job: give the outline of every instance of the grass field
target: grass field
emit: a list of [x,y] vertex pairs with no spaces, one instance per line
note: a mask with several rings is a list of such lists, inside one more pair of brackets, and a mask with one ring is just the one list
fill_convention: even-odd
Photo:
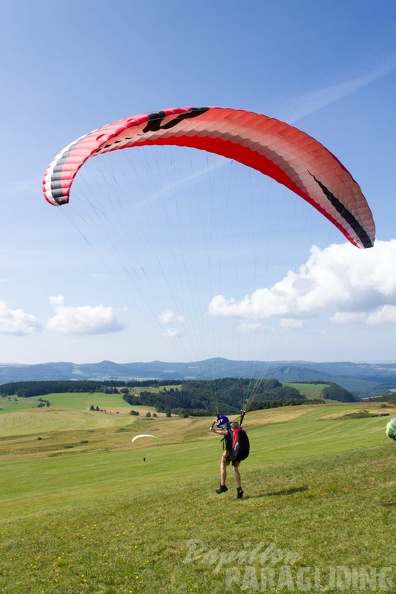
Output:
[[308,399],[317,399],[322,398],[322,393],[324,388],[328,387],[328,384],[320,383],[310,383],[294,382],[296,383],[288,382],[283,384],[283,385],[292,387],[296,389]]
[[[245,496],[237,501],[232,469],[228,478],[229,491],[219,497],[215,492],[219,482],[220,438],[208,432],[212,419],[132,417],[119,401],[92,403],[113,412],[89,412],[90,399],[81,407],[81,396],[63,395],[62,408],[57,408],[51,395],[51,408],[33,409],[25,403],[11,404],[0,416],[0,593],[25,594],[78,594],[85,591],[93,594],[267,592],[396,592],[395,547],[392,536],[396,510],[396,444],[385,436],[386,417],[349,418],[348,413],[364,410],[396,416],[396,407],[379,408],[372,404],[309,405],[249,413],[244,422],[251,441],[251,455],[240,465]],[[131,437],[140,432],[156,434],[161,441],[141,440],[132,445]]]
[[[66,408],[82,410],[86,410],[92,406],[97,407],[104,410],[124,412],[130,412],[131,406],[124,401],[120,393],[114,394],[92,393],[56,393],[40,397],[22,398],[14,396],[0,396],[0,413],[12,412],[26,409],[37,408],[41,399],[50,401],[51,408]],[[149,410],[154,412],[154,408],[146,407],[140,407],[140,409]]]

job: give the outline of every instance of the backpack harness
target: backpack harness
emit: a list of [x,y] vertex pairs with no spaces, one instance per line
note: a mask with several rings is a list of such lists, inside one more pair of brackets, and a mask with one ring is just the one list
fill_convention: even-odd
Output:
[[232,462],[245,460],[249,455],[250,447],[248,435],[238,422],[230,422],[225,425],[228,431],[228,435],[223,437],[222,441],[223,443],[223,447],[227,452],[228,459]]

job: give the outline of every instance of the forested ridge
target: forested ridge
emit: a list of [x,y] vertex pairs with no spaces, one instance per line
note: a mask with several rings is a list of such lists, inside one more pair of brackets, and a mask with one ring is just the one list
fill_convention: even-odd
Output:
[[304,401],[305,397],[294,388],[283,386],[277,379],[263,380],[256,380],[228,378],[202,381],[196,380],[183,381],[178,387],[163,386],[159,391],[151,392],[149,388],[141,391],[139,396],[125,394],[124,399],[132,406],[143,404],[154,406],[158,412],[171,412],[177,414],[183,414],[187,412],[196,416],[212,414],[220,412],[227,414],[237,413],[248,403],[255,402],[256,407],[259,402],[279,402],[292,404],[291,400]]
[[121,393],[124,400],[132,407],[144,405],[154,407],[157,412],[172,414],[202,416],[210,415],[220,412],[227,414],[237,413],[243,408],[253,410],[310,403],[324,403],[329,399],[344,402],[357,401],[355,396],[336,384],[324,384],[320,399],[308,399],[295,387],[283,385],[276,379],[257,380],[237,378],[223,378],[212,380],[148,380],[127,382],[111,380],[107,381],[36,381],[16,382],[0,385],[0,395],[5,396],[13,395],[27,398],[37,396],[46,396],[52,393],[66,393],[70,392],[115,394]]
[[120,381],[90,381],[67,380],[63,381],[29,381],[13,382],[0,385],[0,395],[14,395],[27,398],[37,396],[47,395],[53,393],[82,392],[89,392],[106,391],[106,393],[117,393],[120,386],[124,386],[126,382]]

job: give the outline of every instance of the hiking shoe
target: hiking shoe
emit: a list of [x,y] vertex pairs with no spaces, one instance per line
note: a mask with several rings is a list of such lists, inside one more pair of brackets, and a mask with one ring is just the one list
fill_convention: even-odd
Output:
[[226,485],[220,485],[219,489],[216,490],[216,493],[219,494],[223,493],[228,491],[228,487],[227,489]]
[[237,497],[238,499],[243,497],[244,492],[241,487],[238,487],[237,490]]

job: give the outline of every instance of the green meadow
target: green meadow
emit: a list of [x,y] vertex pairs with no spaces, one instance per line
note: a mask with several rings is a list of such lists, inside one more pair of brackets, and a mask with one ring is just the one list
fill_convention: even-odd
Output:
[[309,382],[311,383],[295,382],[284,382],[284,385],[292,387],[296,389],[308,399],[317,399],[322,398],[322,393],[324,388],[328,386],[328,384],[322,383],[315,383]]
[[[245,495],[238,501],[231,468],[227,479],[228,493],[216,495],[222,446],[219,437],[208,432],[213,419],[203,418],[146,417],[147,409],[142,407],[140,417],[129,415],[130,408],[120,396],[100,394],[46,395],[52,406],[37,409],[38,399],[0,399],[0,593],[23,594],[76,594],[87,592],[94,594],[268,592],[396,592],[396,548],[392,538],[396,512],[396,443],[385,436],[385,423],[396,414],[396,407],[368,403],[308,405],[247,413],[244,424],[251,442],[251,455],[240,466]],[[160,442],[147,438],[131,443],[132,436],[142,432],[158,435]],[[89,411],[90,405],[98,406],[101,411]]]

